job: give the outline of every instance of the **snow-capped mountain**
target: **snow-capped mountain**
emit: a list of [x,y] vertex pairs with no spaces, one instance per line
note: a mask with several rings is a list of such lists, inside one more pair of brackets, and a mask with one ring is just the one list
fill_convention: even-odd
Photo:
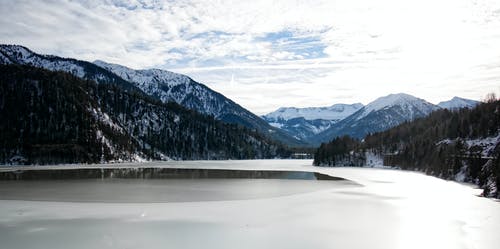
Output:
[[468,99],[457,97],[453,97],[452,99],[447,101],[443,101],[437,104],[440,107],[446,109],[453,110],[463,108],[472,108],[476,106],[476,105],[480,103],[479,101]]
[[352,114],[364,106],[360,103],[356,103],[354,104],[335,104],[331,106],[327,107],[310,107],[306,108],[286,107],[282,107],[275,111],[265,115],[264,116],[266,120],[288,120],[296,118],[303,118],[307,120],[315,120],[319,119],[326,120],[341,120]]
[[356,114],[356,120],[359,120],[369,115],[374,112],[388,109],[397,108],[396,111],[402,116],[407,117],[407,120],[411,120],[417,117],[424,116],[437,109],[437,106],[426,101],[408,94],[400,93],[398,94],[392,94],[379,98],[365,106],[360,112]]
[[68,58],[63,58],[55,56],[37,54],[25,47],[17,45],[0,45],[0,64],[11,64],[28,65],[45,69],[52,71],[61,71],[71,73],[71,74],[83,79],[93,80],[99,83],[110,83],[119,85],[123,88],[129,90],[139,90],[134,85],[118,76],[92,63],[84,61]]
[[83,80],[68,73],[59,71],[55,72],[35,67],[23,65],[0,65],[0,118],[0,152],[0,164],[43,164],[66,163],[91,163],[121,161],[140,161],[147,159],[237,159],[274,158],[287,155],[287,149],[259,133],[239,126],[227,124],[185,108],[173,102],[165,103],[139,92],[127,92],[123,88],[110,84],[98,84],[94,81]]
[[131,89],[145,93],[164,102],[173,101],[187,108],[195,110],[201,113],[213,116],[217,119],[229,123],[236,123],[260,132],[284,143],[295,146],[305,144],[280,130],[271,126],[264,120],[222,95],[184,75],[157,69],[141,70],[135,70],[119,65],[98,61],[94,63],[55,56],[37,54],[22,46],[14,45],[0,45],[0,64],[17,64],[34,66],[54,71],[62,71],[70,73],[80,78],[93,80],[99,83],[110,83],[119,85],[126,89]]
[[270,124],[285,131],[289,134],[304,141],[307,141],[309,137],[313,136],[329,128],[336,123],[352,114],[364,106],[359,103],[354,104],[337,104],[327,107],[312,107],[306,108],[284,107],[261,117]]
[[261,132],[287,144],[294,145],[304,145],[301,142],[277,128],[271,126],[262,119],[221,94],[199,83],[184,75],[158,69],[136,70],[120,65],[108,63],[101,61],[94,61],[95,64],[110,71],[135,85],[147,94],[159,99],[163,102],[173,101],[183,106],[197,111],[201,113],[210,115],[218,119],[228,123],[236,123]]
[[310,142],[317,144],[328,141],[338,136],[347,135],[358,138],[362,138],[369,133],[385,130],[407,121],[426,116],[435,110],[439,109],[439,107],[424,100],[404,93],[392,94],[379,98],[365,106],[353,114],[337,123],[330,128],[318,134],[311,138]]
[[219,119],[224,119],[226,115],[232,115],[245,116],[245,119],[252,119],[253,114],[239,106],[237,104],[218,93],[184,75],[158,69],[136,70],[121,65],[108,63],[101,61],[94,61],[95,64],[111,72],[132,83],[147,94],[159,99],[163,102],[167,102],[172,101],[180,104],[190,109],[193,109],[205,114],[211,115]]

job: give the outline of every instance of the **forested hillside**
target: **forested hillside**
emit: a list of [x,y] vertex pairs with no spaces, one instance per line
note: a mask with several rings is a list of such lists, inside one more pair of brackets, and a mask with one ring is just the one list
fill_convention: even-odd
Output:
[[8,45],[0,44],[0,64],[8,64],[27,65],[54,71],[61,71],[66,72],[85,80],[92,80],[100,84],[109,84],[118,85],[127,91],[139,91],[154,99],[160,100],[164,103],[174,102],[188,109],[197,111],[202,114],[212,116],[217,120],[228,123],[241,125],[265,135],[270,138],[292,146],[299,147],[307,144],[287,134],[281,130],[271,126],[262,119],[221,94],[193,80],[188,76],[158,69],[135,70],[118,64],[111,64],[101,61],[90,62],[50,55],[38,54],[25,47],[17,45]]
[[239,126],[222,123],[209,116],[202,115],[194,111],[188,110],[175,103],[163,103],[137,91],[126,91],[118,84],[98,84],[90,80],[84,80],[63,72],[54,72],[28,66],[12,65],[0,65],[0,153],[0,163],[42,164],[55,163],[90,163],[152,159],[237,159],[270,158],[288,156],[289,152],[281,145],[273,142],[255,132]]
[[428,174],[444,178],[476,183],[485,188],[485,195],[500,197],[496,187],[500,185],[500,148],[499,144],[500,136],[500,100],[491,94],[486,102],[473,109],[464,108],[452,112],[446,109],[435,111],[427,117],[404,123],[387,131],[377,133],[366,136],[363,141],[346,138],[340,138],[321,145],[315,155],[314,165],[366,165],[367,154],[375,154],[384,158],[384,165],[395,166],[405,169],[418,170]]

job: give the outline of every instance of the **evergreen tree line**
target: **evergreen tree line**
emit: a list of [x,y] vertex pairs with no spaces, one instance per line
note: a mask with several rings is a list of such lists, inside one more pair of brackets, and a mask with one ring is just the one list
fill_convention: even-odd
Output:
[[463,181],[476,183],[485,188],[485,194],[499,196],[495,186],[500,186],[500,147],[496,140],[496,147],[488,153],[484,147],[477,145],[468,146],[467,141],[475,139],[493,138],[499,135],[500,129],[500,101],[493,95],[489,95],[486,101],[472,109],[463,108],[456,110],[440,109],[425,117],[403,123],[395,127],[385,131],[367,135],[363,140],[359,140],[348,138],[337,138],[328,143],[322,144],[316,152],[314,161],[314,165],[338,165],[339,160],[350,154],[359,157],[355,160],[367,161],[364,155],[367,151],[378,154],[384,158],[384,165],[395,166],[405,169],[422,171],[428,174],[447,179],[454,179],[459,175],[464,175]]
[[338,137],[334,138],[331,142],[327,143],[322,143],[315,153],[314,158],[313,164],[317,166],[363,166],[366,161],[364,154],[359,152],[361,151],[359,149],[361,144],[359,140],[346,135],[347,136]]
[[51,72],[43,69],[26,66],[12,65],[0,65],[0,163],[42,164],[63,163],[95,163],[122,160],[126,161],[134,160],[137,156],[148,159],[165,159],[166,157],[176,159],[244,159],[286,157],[290,156],[290,151],[282,145],[270,140],[256,132],[237,125],[227,124],[185,108],[175,103],[163,103],[146,95],[142,92],[125,89],[119,84],[99,84],[91,80],[83,80],[64,72]]

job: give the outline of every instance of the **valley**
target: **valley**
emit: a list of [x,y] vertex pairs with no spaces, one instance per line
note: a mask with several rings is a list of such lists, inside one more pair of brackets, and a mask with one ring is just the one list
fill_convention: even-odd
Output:
[[500,245],[500,48],[500,0],[419,1],[409,0],[312,1],[94,0],[0,0],[0,217],[0,249],[247,249],[497,249]]

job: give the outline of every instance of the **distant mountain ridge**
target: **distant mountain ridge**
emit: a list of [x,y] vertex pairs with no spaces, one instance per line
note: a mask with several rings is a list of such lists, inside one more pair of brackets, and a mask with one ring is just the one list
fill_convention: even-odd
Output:
[[175,102],[185,107],[213,117],[224,122],[242,125],[288,145],[294,146],[317,145],[338,136],[346,135],[361,138],[367,134],[387,129],[406,121],[425,116],[436,109],[443,108],[453,110],[461,108],[471,108],[480,102],[457,97],[434,105],[426,101],[407,94],[393,94],[380,98],[365,106],[359,103],[350,105],[338,104],[327,107],[315,107],[305,108],[285,107],[260,117],[250,112],[233,101],[184,75],[158,69],[136,70],[119,65],[101,61],[89,62],[49,55],[40,55],[22,46],[14,45],[0,45],[0,64],[11,64],[28,65],[54,71],[64,71],[83,79],[92,80],[98,83],[118,85],[126,91],[139,91],[165,103],[170,101]]
[[0,64],[10,64],[29,65],[53,71],[64,71],[83,79],[93,80],[99,83],[109,83],[118,84],[127,89],[141,91],[164,102],[173,101],[187,108],[195,110],[203,114],[212,115],[217,119],[229,123],[238,124],[257,131],[283,143],[293,146],[301,146],[306,144],[277,128],[270,126],[266,121],[237,104],[233,101],[184,75],[157,69],[141,70],[134,70],[120,65],[97,61],[93,63],[54,56],[37,54],[22,46],[14,45],[0,45]]
[[285,131],[289,134],[304,141],[308,141],[309,138],[329,128],[336,123],[352,114],[364,106],[358,102],[354,104],[337,104],[327,107],[311,107],[307,108],[283,107],[261,117],[270,124]]
[[263,116],[267,119],[272,120],[278,120],[280,119],[287,120],[301,117],[307,120],[315,120],[319,119],[328,120],[341,120],[352,114],[364,106],[360,103],[356,103],[354,104],[335,104],[331,106],[325,107],[308,107],[304,108],[288,107],[282,107],[275,111],[267,114]]
[[482,102],[479,101],[468,99],[458,97],[454,96],[451,100],[439,102],[437,105],[442,108],[445,109],[449,109],[451,110],[463,108],[473,108]]
[[[276,111],[270,113],[263,116],[264,119],[274,126],[280,128],[302,140],[314,145],[329,141],[334,138],[339,136],[348,135],[357,138],[361,138],[370,133],[381,131],[391,128],[403,122],[408,121],[427,116],[434,111],[443,108],[453,110],[461,108],[472,108],[477,105],[479,101],[472,100],[456,97],[448,101],[440,102],[437,106],[424,100],[405,93],[392,94],[378,98],[365,106],[361,104],[346,105],[344,104],[337,104],[330,107],[310,108],[280,108]],[[343,107],[343,112],[335,112],[339,107]],[[339,118],[337,119],[329,120],[329,118]]]
[[403,122],[426,116],[439,108],[439,107],[422,99],[403,93],[393,94],[379,98],[365,106],[353,114],[337,123],[330,128],[318,134],[311,138],[310,142],[316,144],[328,141],[336,137],[344,135],[348,135],[355,138],[362,138],[367,134],[388,129],[397,125]]

